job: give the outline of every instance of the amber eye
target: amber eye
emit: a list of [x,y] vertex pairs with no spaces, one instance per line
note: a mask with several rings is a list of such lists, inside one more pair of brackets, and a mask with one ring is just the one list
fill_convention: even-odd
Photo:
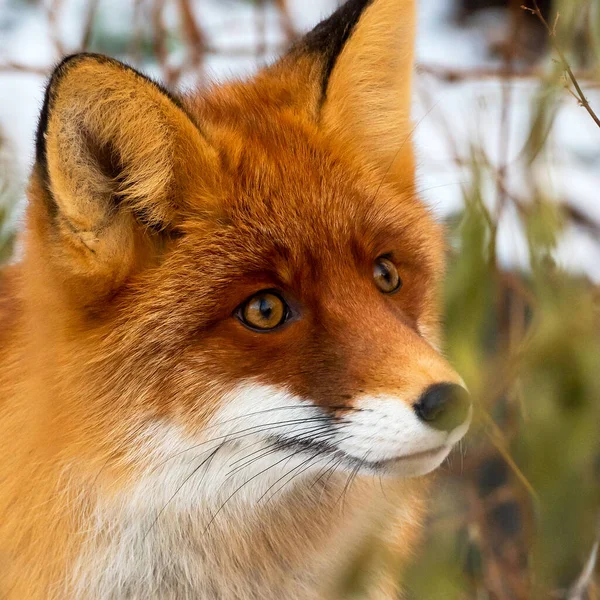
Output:
[[374,266],[374,281],[381,292],[388,294],[396,293],[402,286],[402,281],[395,265],[392,261],[384,257],[380,257],[376,262]]
[[287,320],[289,313],[289,309],[287,305],[279,296],[272,292],[261,292],[250,298],[239,310],[238,316],[243,323],[250,328],[261,331],[270,331],[275,329],[281,325]]

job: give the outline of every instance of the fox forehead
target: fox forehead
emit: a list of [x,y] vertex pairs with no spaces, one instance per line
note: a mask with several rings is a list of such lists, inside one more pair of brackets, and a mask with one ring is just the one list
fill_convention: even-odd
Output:
[[239,103],[233,102],[226,117],[222,101],[214,112],[207,102],[190,101],[190,112],[195,110],[209,140],[219,152],[221,169],[217,194],[219,207],[208,236],[203,211],[204,199],[199,199],[198,216],[191,212],[181,227],[193,240],[201,261],[209,254],[227,254],[232,268],[235,264],[250,274],[267,270],[291,278],[295,270],[305,278],[310,265],[313,277],[321,277],[320,267],[327,269],[331,264],[370,263],[380,255],[394,252],[400,262],[418,263],[421,270],[434,272],[441,270],[442,230],[416,196],[413,173],[407,172],[404,180],[391,184],[357,160],[347,156],[314,124],[300,116],[292,116],[273,109],[265,102],[263,112],[249,120]]

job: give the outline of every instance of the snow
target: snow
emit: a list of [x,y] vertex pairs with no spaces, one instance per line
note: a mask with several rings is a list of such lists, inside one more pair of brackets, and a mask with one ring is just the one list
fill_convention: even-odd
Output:
[[[518,197],[527,197],[534,183],[550,197],[563,199],[600,224],[600,203],[596,198],[600,186],[600,130],[571,96],[565,94],[542,161],[532,169],[518,160],[528,135],[532,108],[537,92],[537,84],[521,80],[514,81],[510,87],[511,103],[508,119],[510,133],[505,157],[501,153],[501,136],[503,85],[494,80],[441,83],[426,74],[416,78],[415,105],[415,135],[419,164],[419,187],[424,198],[441,218],[461,208],[463,186],[469,186],[470,169],[456,165],[456,154],[463,160],[470,160],[473,147],[483,148],[496,164],[510,164],[507,189]],[[451,0],[419,0],[420,20],[417,48],[418,60],[423,63],[456,68],[490,67],[496,64],[487,55],[486,26],[458,28],[453,21]],[[33,160],[34,132],[43,97],[45,79],[41,76],[13,72],[0,74],[0,127],[15,149],[19,184],[22,191]],[[14,0],[0,0],[0,58],[36,66],[45,66],[59,59],[51,42],[45,17],[40,9],[26,8],[26,17],[15,18]],[[249,4],[228,0],[197,0],[196,10],[210,37],[211,44],[220,48],[254,47],[258,40],[255,13]],[[267,53],[261,57],[209,56],[205,67],[212,80],[221,81],[250,74],[260,65],[272,60],[285,37],[276,14],[272,9],[266,17]],[[574,271],[584,273],[600,283],[600,243],[588,234],[571,228],[565,232],[556,254],[557,262]],[[528,255],[520,224],[513,210],[505,210],[499,229],[499,258],[505,266],[527,268]],[[61,36],[67,51],[76,50],[82,35],[81,26],[86,8],[84,0],[65,0],[61,22]],[[306,31],[335,8],[336,0],[290,0],[293,22]],[[99,15],[105,28],[124,33],[131,28],[133,2],[122,0],[101,0]],[[497,200],[496,183],[489,178],[484,182],[486,200],[493,209]],[[600,107],[600,92],[593,90],[587,95],[590,101]],[[145,69],[152,75],[159,76],[158,68],[146,65]],[[168,23],[177,18],[172,10],[166,14]],[[194,84],[190,77],[183,79],[183,87]],[[181,59],[175,51],[174,60]]]

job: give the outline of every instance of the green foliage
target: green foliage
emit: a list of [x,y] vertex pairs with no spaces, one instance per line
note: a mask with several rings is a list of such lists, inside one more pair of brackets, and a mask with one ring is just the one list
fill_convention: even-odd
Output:
[[13,252],[14,240],[14,227],[11,219],[16,201],[16,189],[13,180],[13,166],[11,161],[7,142],[4,141],[0,132],[0,266],[9,259]]
[[[530,269],[522,273],[504,274],[496,262],[497,219],[483,204],[483,173],[490,163],[473,151],[471,187],[465,190],[465,210],[450,221],[450,244],[453,249],[447,281],[446,327],[449,355],[464,376],[476,400],[477,414],[464,459],[465,468],[444,475],[436,498],[439,516],[429,530],[425,554],[409,574],[408,587],[414,599],[463,598],[507,598],[524,599],[568,596],[600,536],[597,523],[600,515],[600,340],[599,289],[586,280],[557,268],[553,258],[560,236],[570,221],[566,210],[554,199],[545,195],[531,174],[531,198],[510,199],[518,216],[529,246]],[[529,168],[546,158],[548,135],[560,104],[564,83],[553,65],[553,72],[541,82],[532,115],[529,137],[520,158]],[[489,456],[496,456],[507,465],[509,475],[490,496],[481,489],[481,472]],[[449,488],[458,504],[450,527],[447,523]],[[499,528],[492,520],[502,512],[512,517]],[[592,576],[585,586],[590,598],[597,598]]]
[[[531,514],[532,539],[521,548],[528,559],[523,576],[530,582],[524,595],[516,593],[506,598],[547,598],[552,591],[567,588],[576,581],[597,535],[595,524],[600,508],[600,333],[596,292],[590,284],[556,268],[547,258],[555,246],[561,222],[555,204],[539,201],[529,216],[526,228],[531,249],[532,271],[518,278],[525,299],[522,311],[509,319],[497,317],[502,311],[502,297],[507,293],[504,276],[490,259],[489,238],[494,234],[488,215],[476,193],[468,201],[456,233],[462,250],[452,259],[447,286],[447,322],[449,353],[460,369],[476,398],[478,411],[469,452],[481,452],[486,442],[494,447],[495,435],[500,435],[500,447],[508,453],[518,472],[511,483],[524,491],[526,500],[520,511]],[[433,525],[426,555],[412,571],[410,588],[417,599],[473,597],[482,589],[490,590],[490,569],[497,558],[494,540],[481,540],[486,534],[485,523],[458,516],[456,527],[450,530],[441,523]],[[470,512],[487,512],[486,498],[470,496]],[[525,321],[529,323],[515,341],[511,329]],[[464,469],[455,478],[467,487],[470,474]],[[513,420],[506,418],[506,398],[512,399]],[[434,567],[436,577],[426,576]],[[496,588],[493,598],[502,597]]]
[[14,242],[14,235],[11,227],[7,225],[9,213],[8,209],[0,205],[0,265],[9,259],[12,254]]

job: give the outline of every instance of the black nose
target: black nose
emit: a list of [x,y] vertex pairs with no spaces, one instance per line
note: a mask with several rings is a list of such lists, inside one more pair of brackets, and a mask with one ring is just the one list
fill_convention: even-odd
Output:
[[466,421],[471,404],[469,393],[460,385],[445,383],[439,383],[428,388],[414,407],[419,418],[435,429],[449,432]]

